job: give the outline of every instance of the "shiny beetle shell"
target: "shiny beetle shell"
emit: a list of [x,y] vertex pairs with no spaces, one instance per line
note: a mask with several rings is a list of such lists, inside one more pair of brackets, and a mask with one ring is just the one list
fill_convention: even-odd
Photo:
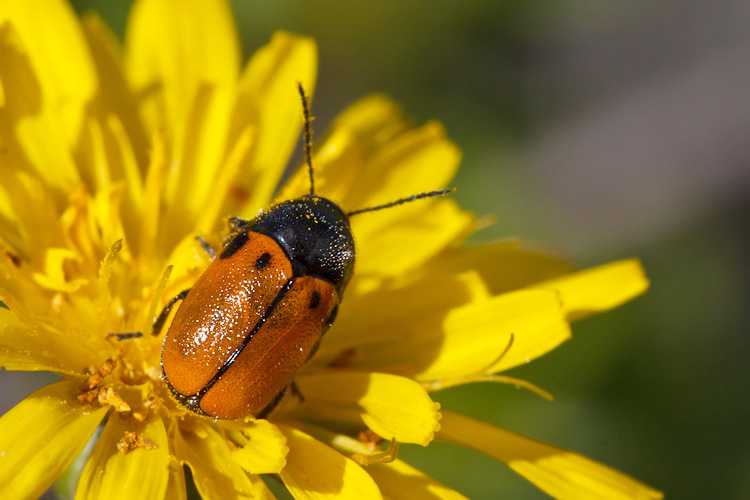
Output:
[[190,290],[175,315],[164,341],[162,352],[163,375],[172,393],[181,404],[199,414],[224,419],[233,419],[262,414],[271,409],[297,372],[315,351],[323,335],[335,318],[337,309],[354,267],[355,249],[347,215],[334,203],[322,197],[309,195],[276,205],[253,220],[236,222],[239,231],[232,237]]

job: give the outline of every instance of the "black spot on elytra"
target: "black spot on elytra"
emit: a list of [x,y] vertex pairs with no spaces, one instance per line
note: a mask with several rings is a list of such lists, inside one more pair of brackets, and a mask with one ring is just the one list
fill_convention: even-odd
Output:
[[313,291],[311,298],[311,300],[309,306],[310,309],[314,309],[317,308],[320,302],[321,297],[319,292],[315,291]]
[[225,246],[220,255],[220,259],[225,259],[232,256],[235,253],[246,244],[249,238],[247,232],[242,232],[236,236]]
[[265,252],[258,258],[254,265],[255,269],[259,270],[265,268],[270,263],[271,257],[270,253],[266,252]]

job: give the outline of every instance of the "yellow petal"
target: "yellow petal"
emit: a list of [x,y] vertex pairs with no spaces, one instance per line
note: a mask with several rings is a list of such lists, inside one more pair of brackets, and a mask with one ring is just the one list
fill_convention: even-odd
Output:
[[97,231],[101,236],[101,248],[108,250],[116,241],[124,239],[125,235],[122,222],[120,209],[123,195],[123,185],[120,183],[106,186],[99,190],[94,198],[92,207],[90,211],[92,222]]
[[[385,499],[397,499],[461,499],[465,497],[441,484],[413,467],[392,456],[391,460],[385,463],[372,462],[366,467],[367,471],[377,483]],[[373,448],[369,445],[348,436],[339,434],[311,425],[305,425],[304,430],[323,442],[347,456],[366,458],[381,456],[390,452],[377,451],[381,448]]]
[[[420,200],[390,209],[356,215],[352,219],[352,229],[358,249],[357,273],[360,278],[371,276],[397,276],[419,265],[449,245],[456,244],[469,233],[474,224],[473,216],[463,212],[450,200]],[[460,151],[446,136],[441,124],[433,122],[420,128],[403,133],[377,148],[365,160],[360,173],[339,203],[347,212],[379,205],[417,194],[445,187],[455,173],[460,160]]]
[[[380,95],[372,95],[364,98],[351,105],[337,117],[322,142],[318,141],[314,145],[313,158],[315,185],[316,192],[320,195],[340,203],[357,184],[365,163],[383,146],[408,130],[409,126],[400,108],[387,97]],[[310,190],[310,184],[307,166],[303,163],[281,190],[275,201],[278,202],[308,194]],[[356,208],[343,205],[348,211]]]
[[103,185],[108,185],[112,180],[111,170],[112,166],[106,153],[106,147],[100,123],[93,119],[89,119],[86,124],[84,138],[84,143],[82,147],[82,155],[84,159],[81,163],[89,167],[93,171],[81,173],[87,174],[85,180],[96,189]]
[[[6,194],[8,203],[11,208],[15,222],[11,227],[13,234],[2,233],[0,237],[7,243],[12,254],[28,262],[37,257],[47,248],[63,245],[63,236],[60,230],[59,215],[54,205],[54,199],[39,177],[29,172],[22,172],[16,169],[18,165],[13,166],[12,159],[0,157],[0,168],[3,172],[2,187]],[[37,231],[38,227],[45,227],[46,231]],[[4,121],[0,118],[0,126]]]
[[534,248],[526,243],[513,239],[487,244],[461,247],[451,252],[446,253],[423,268],[420,272],[443,275],[475,270],[479,273],[493,295],[504,293],[526,287],[530,285],[574,272],[575,268],[569,260],[552,253]]
[[[167,301],[177,294],[186,289],[191,287],[200,274],[204,271],[211,261],[211,257],[196,238],[197,234],[188,234],[176,245],[166,261],[174,267],[169,276],[169,282],[163,299]],[[214,247],[215,250],[219,247]]]
[[629,500],[637,499],[643,500],[664,498],[661,493],[619,472],[574,453],[526,437],[456,413],[445,411],[442,428],[437,438],[470,447],[485,453],[505,463],[519,474],[553,497],[559,499],[584,500],[588,499]]
[[126,199],[121,216],[125,225],[127,241],[131,241],[132,254],[138,254],[138,245],[139,241],[138,237],[141,231],[142,219],[148,216],[143,213],[145,189],[142,179],[140,160],[136,155],[131,139],[122,123],[117,115],[110,114],[107,118],[104,129],[111,138],[113,155],[118,161],[123,172],[124,183],[127,188],[125,192]]
[[175,429],[172,436],[175,455],[191,468],[197,489],[204,499],[255,498],[257,493],[265,490],[263,483],[253,483],[234,459],[225,439],[210,425],[192,419],[184,422],[180,429]]
[[[341,317],[321,346],[321,354],[313,360],[314,364],[330,363],[349,351],[353,351],[348,365],[359,369],[383,371],[411,376],[425,382],[468,375],[494,373],[529,361],[548,352],[570,337],[570,330],[557,294],[548,290],[523,290],[489,298],[483,297],[475,273],[455,277],[435,277],[414,287],[363,296],[361,301],[355,301],[356,308],[350,314],[342,305]],[[371,310],[365,313],[368,302]]]
[[[130,235],[140,230],[144,195],[143,180],[148,162],[147,153],[149,149],[146,133],[138,114],[136,99],[125,78],[120,44],[115,36],[97,15],[87,12],[82,21],[85,36],[94,59],[98,77],[102,83],[89,108],[90,112],[81,142],[77,158],[82,177],[95,192],[97,186],[111,182],[123,181],[127,184],[122,216]],[[129,236],[128,241],[138,244],[137,238]]]
[[[97,14],[88,11],[82,18],[83,31],[94,61],[98,79],[101,83],[95,102],[96,116],[104,120],[111,116],[116,117],[122,124],[122,133],[130,144],[137,167],[137,172],[126,171],[125,176],[129,179],[128,186],[135,187],[135,180],[143,177],[147,163],[148,137],[138,114],[135,96],[126,78],[122,50],[116,36]],[[115,179],[120,179],[116,174]]]
[[[475,272],[468,272],[460,275],[427,275],[407,286],[397,288],[381,287],[371,293],[360,296],[348,294],[342,305],[335,326],[327,332],[318,352],[310,362],[314,365],[327,365],[346,353],[354,353],[349,366],[372,371],[384,371],[412,375],[425,368],[439,347],[443,330],[442,325],[447,312],[472,302],[485,300],[490,297],[483,282]],[[420,343],[417,351],[399,347]],[[421,357],[420,351],[428,348],[430,354]]]
[[[3,83],[7,105],[0,109],[0,134],[4,142],[3,166],[10,166],[10,171],[19,170],[38,173],[38,182],[43,183],[49,191],[46,195],[59,205],[65,204],[69,184],[78,180],[78,172],[71,156],[66,132],[73,133],[65,128],[65,119],[62,115],[66,115],[77,136],[81,127],[83,103],[78,100],[85,97],[72,95],[73,89],[68,86],[77,77],[76,68],[82,70],[82,79],[86,80],[86,70],[71,59],[71,67],[64,71],[64,75],[56,75],[61,68],[51,68],[57,64],[65,65],[69,60],[67,56],[59,54],[58,50],[65,50],[64,40],[68,39],[63,21],[58,32],[55,22],[47,26],[45,21],[57,21],[54,12],[61,10],[56,7],[47,15],[38,17],[36,9],[45,7],[20,1],[4,3],[0,11],[0,79]],[[66,88],[54,88],[55,82],[49,81],[57,76],[61,77]],[[14,24],[2,23],[9,13]],[[38,18],[44,26],[30,27],[37,24],[31,17]],[[47,53],[51,48],[45,44],[54,45],[58,48]],[[42,2],[57,5],[53,0]],[[54,62],[49,60],[51,56],[57,58]],[[66,15],[58,11],[64,20]],[[28,36],[22,38],[19,31]],[[76,51],[74,42],[71,50]],[[15,23],[24,24],[18,28]]]
[[[444,128],[438,122],[431,122],[423,126],[400,135],[376,150],[368,160],[365,170],[355,186],[342,202],[348,211],[388,202],[422,192],[444,188],[454,176],[460,162],[461,154],[456,145],[446,137]],[[384,216],[371,220],[372,225],[384,225],[383,219],[397,219],[392,210],[377,214]],[[361,223],[363,233],[369,224]],[[406,211],[411,204],[401,208]]]
[[142,265],[148,269],[162,254],[155,254],[160,224],[163,224],[161,215],[162,199],[162,192],[167,176],[168,164],[166,139],[162,133],[155,133],[152,137],[149,164],[144,186],[144,198],[143,217],[140,221],[142,225],[138,245]]
[[31,277],[28,268],[18,266],[11,257],[9,252],[0,245],[0,299],[13,310],[16,316],[22,321],[28,323],[36,323],[37,319],[35,315],[43,315],[49,311],[50,297],[46,290],[41,289]]
[[613,308],[645,292],[650,284],[638,259],[631,259],[614,262],[533,285],[534,288],[552,289],[559,293],[565,309],[570,319],[578,319]]
[[473,373],[492,373],[505,370],[536,358],[555,348],[571,336],[558,296],[553,292],[541,290],[529,290],[503,294],[486,301],[474,303],[451,311],[443,322],[445,334],[438,353],[427,369],[416,375],[421,380],[447,378]]
[[[224,151],[232,93],[224,87],[199,91],[185,123],[184,138],[176,139],[176,149],[172,163],[180,167],[169,169],[164,197],[166,207],[165,220],[169,221],[168,231],[162,233],[162,247],[168,249],[186,232],[193,229],[203,215],[205,207],[220,203],[223,198],[222,193],[213,191],[218,183],[224,183],[219,172],[224,162]],[[249,144],[244,144],[239,147],[241,154],[237,161],[242,161],[248,156]],[[237,150],[237,140],[230,145],[230,149]],[[235,169],[231,173],[234,177],[238,169],[236,165],[229,165]],[[245,138],[241,142],[248,143],[249,139]]]
[[377,486],[371,477],[356,463],[308,435],[291,427],[281,425],[280,429],[286,436],[290,451],[287,460],[287,465],[279,475],[295,499],[318,499],[355,498],[365,500],[382,498]]
[[35,281],[42,287],[50,290],[70,293],[77,290],[88,283],[88,280],[82,278],[78,279],[69,279],[65,271],[64,267],[67,261],[72,260],[77,260],[79,257],[77,253],[67,248],[48,248],[45,253],[44,273],[37,272],[32,275]]
[[[82,473],[76,493],[76,500],[105,498],[109,499],[162,498],[165,494],[169,478],[169,445],[163,421],[158,417],[146,422],[140,422],[133,417],[123,418],[117,413],[112,413],[98,442]],[[148,442],[126,452],[121,451],[117,446],[127,433],[135,433],[137,437]]]
[[9,370],[37,371],[41,370],[52,371],[69,375],[81,374],[85,368],[98,358],[96,350],[86,343],[82,342],[71,342],[71,332],[60,332],[37,325],[29,325],[18,320],[12,312],[5,308],[0,308],[0,365]]
[[35,498],[40,496],[73,461],[83,448],[107,412],[106,408],[79,405],[75,397],[79,391],[77,382],[67,381],[50,385],[35,392],[0,418],[0,498]]
[[164,201],[169,227],[160,233],[162,249],[171,248],[181,235],[193,228],[204,205],[212,198],[211,189],[226,152],[229,120],[239,69],[239,43],[231,12],[226,2],[221,0],[182,2],[177,9],[169,0],[141,0],[134,5],[126,32],[126,66],[133,85],[142,96],[141,113],[152,133],[164,129],[172,145],[170,161],[174,167],[169,170],[165,186]]
[[[18,224],[18,217],[14,210],[10,189],[9,191],[3,183],[0,186],[0,239],[15,255],[26,254],[27,250],[24,242],[24,238],[21,233],[21,229]],[[0,161],[0,168],[4,169],[5,163]],[[0,138],[0,147],[2,147],[2,141]]]
[[[34,72],[38,76],[43,105],[59,118],[57,127],[63,130],[64,136],[71,145],[77,140],[82,124],[83,114],[98,85],[91,59],[80,25],[71,7],[65,2],[58,0],[42,0],[32,3],[21,0],[4,2],[0,12],[0,24],[7,20],[11,22],[26,46]],[[59,175],[55,170],[64,169],[67,165],[46,166],[50,175]]]
[[169,466],[169,479],[164,498],[167,500],[183,500],[187,498],[187,492],[183,465],[178,460],[170,460]]
[[391,141],[408,130],[409,124],[400,107],[384,95],[377,94],[362,98],[350,106],[336,118],[331,128],[334,133],[340,130],[344,130],[348,133],[353,134],[364,158],[368,157],[382,146]]
[[182,2],[178,8],[169,0],[138,0],[131,9],[126,31],[126,68],[132,84],[142,99],[141,111],[151,133],[158,130],[166,130],[171,138],[185,125],[189,113],[200,87],[229,84],[236,80],[239,63],[239,50],[236,29],[227,3],[219,0]]
[[215,231],[222,206],[217,200],[223,200],[229,196],[233,183],[236,179],[241,167],[246,161],[251,150],[255,135],[255,130],[249,127],[236,139],[210,190],[211,195],[209,202],[205,204],[199,216],[195,231],[201,234],[208,234]]
[[228,143],[233,143],[249,125],[256,131],[255,143],[242,175],[238,177],[235,187],[236,197],[226,201],[223,214],[239,215],[246,218],[253,218],[259,209],[267,206],[282,174],[295,145],[303,120],[302,106],[297,89],[298,82],[302,84],[308,97],[313,96],[317,67],[317,48],[313,39],[278,30],[273,36],[269,44],[257,51],[250,60],[241,77],[239,95],[235,106]]
[[[475,219],[472,214],[462,211],[453,200],[445,199],[436,201],[420,200],[412,203],[413,207],[401,206],[386,210],[356,215],[352,220],[352,229],[357,245],[357,276],[364,281],[368,276],[387,277],[397,277],[423,264],[429,259],[448,247],[455,246],[475,228]],[[386,212],[393,213],[380,220]]]
[[286,438],[276,426],[267,420],[257,420],[241,424],[227,423],[227,435],[238,448],[233,448],[232,457],[245,471],[251,474],[278,473],[286,466],[286,456],[289,450],[286,443]]
[[432,499],[437,500],[459,500],[467,498],[454,490],[445,486],[417,469],[400,460],[396,460],[387,464],[377,464],[369,466],[367,470],[379,486],[384,498],[394,500]]
[[524,388],[550,401],[554,400],[554,397],[548,392],[527,381],[512,377],[502,375],[477,373],[458,377],[443,378],[429,381],[423,381],[422,384],[429,392],[440,390],[456,386],[479,382],[493,382],[506,384],[515,386],[517,389]]
[[249,478],[253,488],[253,493],[252,500],[276,500],[276,498],[271,491],[266,485],[260,476],[254,475],[249,475],[248,478]]
[[[315,191],[319,195],[337,202],[343,198],[355,182],[363,166],[363,160],[361,148],[352,132],[340,127],[333,130],[325,139],[324,143],[316,145],[313,155],[314,177]],[[275,198],[274,204],[309,194],[310,190],[309,172],[306,164],[303,164],[283,187]]]
[[383,438],[389,440],[394,438],[400,443],[415,443],[425,446],[433,439],[435,431],[439,429],[439,404],[432,401],[423,387],[409,378],[379,373],[341,372],[331,372],[301,376],[296,380],[306,403],[300,410],[306,414],[318,415],[328,412],[325,416],[335,419],[337,414],[346,415],[350,408],[372,430]]

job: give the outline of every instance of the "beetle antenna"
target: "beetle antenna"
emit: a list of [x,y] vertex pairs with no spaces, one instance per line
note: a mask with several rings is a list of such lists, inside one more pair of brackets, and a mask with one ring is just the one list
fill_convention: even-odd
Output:
[[400,205],[422,199],[448,195],[456,190],[454,188],[449,189],[426,192],[414,195],[381,205],[366,208],[353,211],[346,213],[347,217],[349,217],[363,213],[368,212],[376,211]]
[[314,195],[314,182],[312,161],[311,157],[312,137],[312,132],[310,123],[311,121],[307,97],[306,97],[305,92],[301,83],[298,83],[298,89],[302,101],[304,120],[304,147],[306,162],[307,162],[310,181],[310,195]]

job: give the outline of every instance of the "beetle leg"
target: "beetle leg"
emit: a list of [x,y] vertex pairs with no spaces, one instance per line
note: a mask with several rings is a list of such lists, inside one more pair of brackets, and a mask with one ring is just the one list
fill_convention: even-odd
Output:
[[140,332],[127,332],[123,333],[109,333],[108,336],[111,337],[116,337],[118,341],[121,341],[134,338],[138,338],[142,337],[143,334]]
[[292,394],[297,397],[300,401],[300,403],[304,403],[305,402],[305,398],[301,391],[300,391],[299,387],[293,379],[289,386]]
[[174,306],[179,300],[183,300],[187,295],[190,289],[186,289],[170,300],[153,323],[152,335],[158,335],[163,327],[164,324],[171,310]]
[[267,417],[276,407],[278,405],[285,394],[288,386],[286,386],[276,395],[272,401],[255,416],[256,419],[263,419]]
[[215,250],[211,246],[204,238],[200,236],[196,236],[196,239],[207,254],[210,256],[211,260],[215,259],[217,255]]
[[306,362],[308,362],[315,354],[320,346],[321,340],[317,340],[319,341],[314,345],[305,361]]
[[[163,309],[153,324],[152,335],[158,335],[160,332],[172,308],[173,308],[177,301],[184,299],[187,295],[190,289],[188,289],[183,291],[172,299],[170,301]],[[108,337],[116,337],[118,341],[136,338],[140,338],[143,336],[142,332],[126,332],[124,333],[109,333]]]
[[252,221],[247,220],[239,217],[232,217],[228,219],[228,224],[230,228],[230,232],[226,237],[221,247],[226,247],[235,237],[242,233],[246,232],[251,226]]
[[[300,403],[304,403],[305,399],[304,395],[303,395],[298,386],[293,379],[288,386],[291,390],[291,393],[299,399]],[[310,357],[311,359],[317,351],[320,345],[320,339],[313,347],[310,352],[306,361],[309,361]]]
[[232,217],[228,219],[228,223],[232,231],[232,232],[236,232],[245,231],[251,226],[251,221],[237,217]]

